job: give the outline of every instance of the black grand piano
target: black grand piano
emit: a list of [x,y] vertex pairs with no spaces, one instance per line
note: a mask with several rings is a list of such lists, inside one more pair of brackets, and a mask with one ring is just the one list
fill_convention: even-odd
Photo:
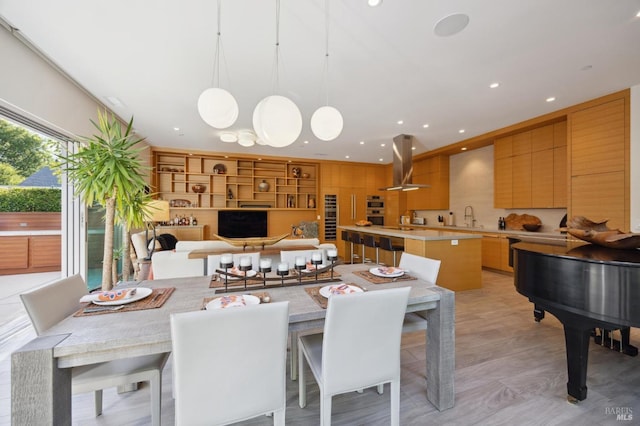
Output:
[[[569,401],[583,401],[587,395],[586,377],[589,344],[592,331],[597,328],[612,330],[627,328],[626,339],[628,340],[628,327],[640,327],[640,250],[624,250],[607,248],[590,244],[562,241],[561,243],[545,244],[526,242],[518,242],[512,245],[513,253],[514,281],[517,291],[528,298],[535,305],[539,315],[541,310],[551,313],[564,325],[568,375],[567,389]],[[619,344],[624,348],[628,341]]]

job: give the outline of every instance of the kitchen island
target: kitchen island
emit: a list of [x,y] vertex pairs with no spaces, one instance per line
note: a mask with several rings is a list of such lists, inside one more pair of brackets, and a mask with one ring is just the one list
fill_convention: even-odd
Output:
[[[482,235],[451,232],[447,231],[419,229],[409,226],[338,226],[338,229],[346,231],[377,236],[385,236],[404,245],[404,251],[415,255],[437,259],[442,261],[437,282],[439,286],[457,291],[481,288],[482,254]],[[390,265],[393,263],[393,254],[384,250],[379,250],[380,256],[380,262]],[[375,259],[375,250],[365,246],[365,258]],[[362,249],[360,245],[356,245],[353,250],[360,254]],[[346,252],[350,253],[350,247],[346,247]]]

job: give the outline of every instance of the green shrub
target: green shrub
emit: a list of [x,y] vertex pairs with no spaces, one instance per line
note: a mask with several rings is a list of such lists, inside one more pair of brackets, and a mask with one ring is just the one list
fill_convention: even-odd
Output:
[[61,190],[58,188],[0,188],[0,212],[61,212]]

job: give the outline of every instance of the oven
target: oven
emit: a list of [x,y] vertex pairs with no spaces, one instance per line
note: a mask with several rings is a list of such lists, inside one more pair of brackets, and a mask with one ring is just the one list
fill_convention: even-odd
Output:
[[370,195],[366,197],[367,202],[366,211],[366,220],[373,224],[371,225],[384,226],[384,197],[376,195]]
[[367,197],[367,211],[370,209],[376,209],[383,210],[384,208],[384,196],[370,195],[368,196]]

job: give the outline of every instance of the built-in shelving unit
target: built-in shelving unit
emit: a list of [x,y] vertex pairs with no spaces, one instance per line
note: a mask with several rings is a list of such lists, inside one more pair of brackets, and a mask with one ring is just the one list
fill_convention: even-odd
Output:
[[154,189],[160,198],[168,200],[172,208],[211,208],[215,209],[236,208],[316,209],[318,189],[318,164],[303,162],[290,162],[286,160],[268,160],[237,158],[229,158],[205,155],[193,155],[158,151],[154,151]]

